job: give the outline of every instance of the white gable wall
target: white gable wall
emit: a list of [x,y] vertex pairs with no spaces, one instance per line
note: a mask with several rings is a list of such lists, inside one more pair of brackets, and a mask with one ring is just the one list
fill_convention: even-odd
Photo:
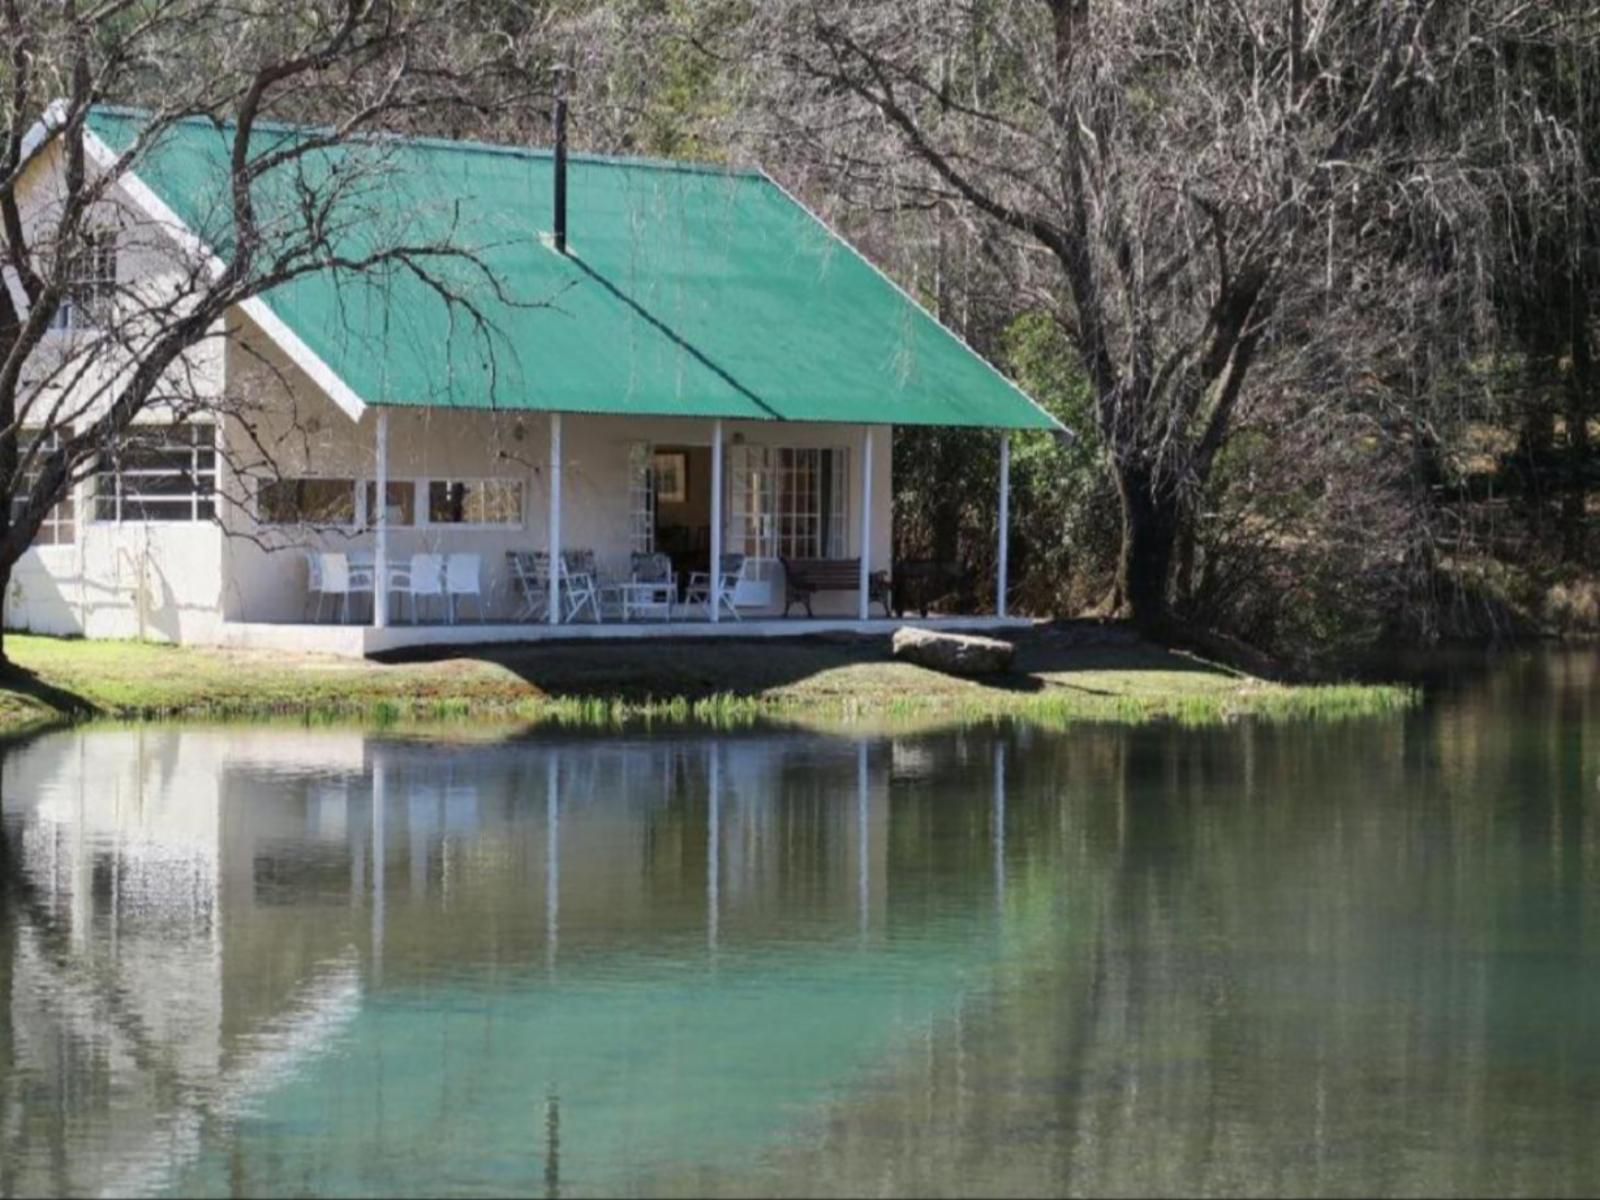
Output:
[[[77,499],[77,538],[75,544],[34,547],[19,560],[3,601],[7,627],[46,633],[175,641],[214,641],[220,634],[221,533],[214,525],[92,521],[92,483],[81,485]],[[113,188],[91,216],[94,222],[117,231],[119,284],[147,303],[181,294],[188,285],[186,267],[168,232],[149,221],[124,188]],[[31,169],[20,192],[22,215],[35,245],[45,249],[62,200],[61,154],[53,148]],[[220,395],[225,382],[223,344],[219,337],[194,348],[171,374],[171,386],[198,395]],[[74,415],[76,424],[95,415],[108,396],[106,388],[127,365],[100,354],[80,377],[60,413]],[[51,333],[36,357],[34,370],[50,372],[82,349],[81,337],[65,331]],[[24,426],[44,423],[47,412],[23,414]],[[53,406],[60,393],[44,392],[38,403]],[[147,420],[161,422],[161,413],[151,413]]]

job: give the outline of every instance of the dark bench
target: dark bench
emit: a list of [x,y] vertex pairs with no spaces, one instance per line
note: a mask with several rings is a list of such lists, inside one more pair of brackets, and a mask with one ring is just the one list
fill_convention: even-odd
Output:
[[[785,617],[795,602],[804,604],[808,618],[814,616],[811,606],[812,597],[819,591],[858,591],[860,582],[861,559],[779,559],[785,574]],[[868,604],[877,603],[882,606],[886,615],[890,615],[890,589],[888,571],[875,571],[868,575]]]

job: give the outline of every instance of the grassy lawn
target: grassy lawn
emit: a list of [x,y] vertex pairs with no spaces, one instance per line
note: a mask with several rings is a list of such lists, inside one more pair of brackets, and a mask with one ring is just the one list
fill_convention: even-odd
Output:
[[1263,682],[1187,655],[1146,644],[1118,630],[1066,626],[1032,631],[1020,637],[1015,671],[990,683],[961,679],[892,660],[886,638],[549,644],[450,650],[450,655],[387,662],[355,661],[329,657],[7,635],[5,645],[14,666],[0,678],[0,731],[64,719],[255,718],[286,716],[315,720],[423,721],[456,719],[606,721],[632,717],[743,719],[765,715],[828,718],[1018,715],[1046,721],[1175,719],[1202,722],[1244,714],[1279,716],[1384,711],[1410,702],[1404,689],[1361,687],[1290,687]]

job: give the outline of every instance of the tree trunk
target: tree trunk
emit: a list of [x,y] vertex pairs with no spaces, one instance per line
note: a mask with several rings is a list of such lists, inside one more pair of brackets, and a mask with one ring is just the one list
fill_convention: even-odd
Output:
[[[18,1090],[12,1017],[16,947],[15,918],[11,885],[20,864],[12,862],[4,818],[3,798],[0,798],[0,1143],[6,1138],[6,1130],[11,1129],[18,1115],[15,1111]],[[0,1195],[13,1195],[15,1188],[6,1164],[7,1155],[0,1152]]]
[[1180,518],[1179,497],[1156,482],[1149,471],[1140,467],[1124,467],[1117,470],[1122,517],[1122,532],[1119,562],[1118,589],[1129,616],[1143,632],[1160,636],[1168,627],[1170,582]]
[[5,619],[5,604],[9,595],[12,572],[14,564],[0,560],[0,672],[8,669],[10,665],[5,643],[6,626]]

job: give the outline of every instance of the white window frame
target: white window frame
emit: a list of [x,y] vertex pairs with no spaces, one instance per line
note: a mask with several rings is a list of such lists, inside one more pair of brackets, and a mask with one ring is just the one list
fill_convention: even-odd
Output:
[[[417,527],[469,532],[523,530],[526,524],[526,512],[529,490],[523,478],[512,476],[477,476],[453,475],[427,477],[416,480],[418,490],[414,504]],[[434,483],[449,485],[458,483],[466,485],[496,483],[509,484],[518,490],[518,514],[515,522],[433,522],[430,517],[431,489]],[[390,480],[391,483],[404,481]]]
[[[410,523],[402,523],[391,519],[388,525],[389,530],[411,530],[426,526],[426,497],[425,480],[402,477],[391,477],[386,480],[387,489],[410,485],[412,489],[412,519]],[[356,489],[356,532],[370,532],[376,530],[376,520],[367,499],[369,490],[376,496],[376,477],[368,476],[355,479]]]
[[[191,490],[188,494],[159,494],[146,496],[125,486],[124,480],[164,476],[171,472],[139,469],[125,470],[114,467],[95,471],[93,492],[89,498],[90,522],[97,524],[134,523],[152,525],[181,525],[213,522],[217,517],[219,452],[217,446],[218,424],[211,421],[198,421],[179,424],[135,426],[140,432],[161,429],[171,432],[181,430],[189,434],[190,465],[188,475],[193,481],[210,480],[210,491]],[[191,514],[186,517],[124,516],[124,504],[131,499],[135,502],[177,505],[187,499]],[[113,516],[101,516],[100,503],[105,497],[101,489],[107,478],[113,482]],[[199,464],[201,454],[207,451],[212,454],[211,467],[202,469]],[[201,504],[208,504],[212,511],[204,516],[200,515]],[[209,441],[201,440],[201,430],[209,431]]]
[[[392,521],[388,527],[392,530],[430,529],[469,532],[517,531],[526,529],[529,489],[526,478],[507,475],[392,477],[386,481],[389,488],[411,487],[413,521],[407,525]],[[519,496],[518,513],[516,521],[498,522],[436,522],[430,519],[429,507],[431,487],[435,484],[505,484],[516,488]],[[259,487],[257,491],[256,519],[258,526],[265,528],[308,528],[368,532],[376,528],[367,493],[376,488],[376,479],[371,476],[348,477],[354,491],[353,524],[338,525],[303,522],[270,522],[264,519],[261,509]],[[292,480],[343,480],[347,477],[329,473],[287,477]]]
[[[79,523],[77,485],[69,486],[64,496],[47,511],[30,546],[36,549],[76,544]],[[23,428],[19,434],[19,458],[43,434],[46,440],[43,450],[48,452],[60,448],[61,432],[59,428],[44,430]],[[38,472],[36,468],[24,474],[21,487],[13,491],[13,519],[18,506],[25,501]],[[48,541],[41,539],[48,531],[51,535]],[[64,526],[68,536],[60,536]]]
[[50,330],[60,332],[100,330],[106,328],[113,319],[118,286],[118,252],[116,231],[109,227],[82,231],[80,252],[71,255],[65,269],[66,277],[63,297],[51,319]]
[[[283,529],[307,529],[352,532],[362,528],[361,509],[365,491],[361,479],[331,474],[285,476],[282,480],[263,480],[256,490],[256,523],[260,528]],[[348,482],[352,490],[352,521],[346,524],[313,522],[302,520],[285,522],[267,520],[262,510],[262,492],[269,483],[280,482]]]
[[[848,446],[779,446],[771,449],[767,471],[770,478],[770,543],[773,555],[780,558],[848,558],[851,498],[850,476],[851,454]],[[823,528],[824,507],[822,489],[824,454],[831,457],[831,494],[827,512],[827,528]],[[803,477],[808,479],[809,499],[814,506],[803,510],[791,503],[803,490],[794,484]],[[792,511],[784,511],[784,501],[790,501]]]

